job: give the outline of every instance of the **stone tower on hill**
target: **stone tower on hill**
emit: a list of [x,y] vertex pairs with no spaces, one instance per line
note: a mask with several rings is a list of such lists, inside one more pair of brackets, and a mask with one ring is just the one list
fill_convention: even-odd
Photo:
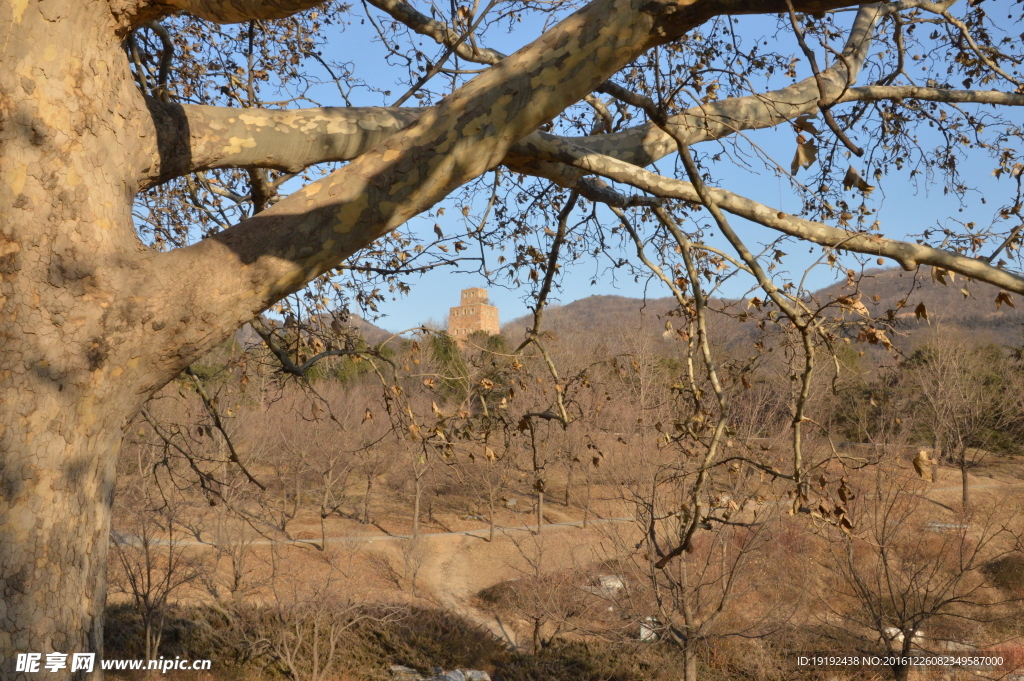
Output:
[[458,340],[464,339],[474,332],[483,331],[493,335],[500,333],[498,311],[496,307],[489,305],[487,291],[480,288],[472,288],[461,291],[461,306],[450,308],[448,324],[448,334]]

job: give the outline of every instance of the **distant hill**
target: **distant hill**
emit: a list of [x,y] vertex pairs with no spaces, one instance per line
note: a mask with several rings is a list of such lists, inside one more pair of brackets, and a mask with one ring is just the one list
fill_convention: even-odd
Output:
[[[996,287],[976,281],[968,282],[958,276],[953,280],[947,273],[942,284],[932,273],[931,268],[922,268],[917,272],[905,272],[901,269],[869,270],[860,282],[861,300],[871,312],[873,317],[884,317],[888,310],[894,310],[901,323],[901,331],[907,334],[904,342],[916,347],[921,334],[937,326],[961,332],[966,336],[999,344],[1018,346],[1024,342],[1024,298],[1014,294],[1005,295],[1016,308],[1004,303],[997,308],[996,299],[1000,292]],[[824,301],[849,294],[854,290],[843,281],[814,293],[816,299]],[[921,302],[925,307],[929,321],[918,320],[914,312]],[[898,305],[905,299],[904,307]]]
[[[357,330],[369,345],[375,345],[391,337],[392,333],[367,321],[355,313],[351,313],[348,320],[347,325]],[[263,341],[250,324],[246,323],[235,332],[235,340],[246,348],[261,344]]]
[[[677,306],[673,298],[662,298],[645,300],[613,295],[595,295],[561,306],[555,306],[545,310],[541,327],[555,334],[574,333],[582,334],[607,333],[613,330],[637,329],[649,326],[654,331],[664,327],[658,318]],[[521,340],[532,323],[532,314],[511,320],[502,326],[502,333],[515,341]]]
[[375,345],[393,336],[394,334],[364,319],[353,312],[350,316],[348,324],[356,328],[370,345]]
[[[922,342],[927,333],[939,327],[979,340],[1014,346],[1024,344],[1024,297],[1007,293],[1015,308],[1006,304],[996,307],[997,288],[978,282],[965,282],[961,276],[952,281],[946,274],[946,286],[934,279],[929,268],[923,268],[915,274],[896,269],[869,270],[860,282],[861,300],[875,318],[885,318],[887,310],[894,309],[899,325],[899,335],[892,340],[903,350],[911,350]],[[640,299],[610,295],[598,295],[548,309],[544,314],[543,328],[556,336],[606,335],[646,329],[659,336],[664,330],[665,314],[677,306],[673,298]],[[742,342],[752,334],[751,326],[712,318],[713,334],[728,346]],[[514,341],[521,340],[532,321],[531,315],[508,321],[502,328],[502,333]],[[822,303],[854,292],[844,281],[814,292],[811,297]],[[918,320],[913,311],[923,302],[929,321]],[[719,305],[737,301],[714,301]],[[905,299],[903,307],[898,304]]]

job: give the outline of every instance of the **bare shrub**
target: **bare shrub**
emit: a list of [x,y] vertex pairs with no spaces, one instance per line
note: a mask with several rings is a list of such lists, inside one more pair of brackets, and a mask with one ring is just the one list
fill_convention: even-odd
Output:
[[916,650],[938,653],[961,652],[985,645],[996,633],[988,626],[1014,612],[1006,607],[1013,604],[986,577],[993,566],[1010,557],[1015,537],[1007,523],[1011,509],[977,509],[971,514],[937,514],[925,495],[926,487],[905,470],[889,467],[877,469],[874,495],[864,495],[850,506],[853,532],[834,531],[825,567],[833,577],[821,585],[820,601],[828,615],[825,624],[861,639],[864,645],[875,645],[894,662],[890,667],[894,680],[905,681],[912,668],[901,661]]
[[173,496],[162,498],[143,480],[122,491],[124,501],[134,510],[120,515],[112,531],[112,550],[114,561],[110,582],[111,588],[128,596],[142,623],[145,659],[150,660],[158,656],[171,597],[198,582],[209,570],[201,555],[194,553],[182,539],[181,502]]

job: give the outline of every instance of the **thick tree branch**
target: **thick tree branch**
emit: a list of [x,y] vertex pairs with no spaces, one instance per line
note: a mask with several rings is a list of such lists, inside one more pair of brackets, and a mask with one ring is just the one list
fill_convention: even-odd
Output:
[[304,10],[323,4],[324,0],[164,0],[160,4],[172,9],[187,12],[197,17],[222,24],[242,22],[252,20],[261,20],[282,19]]
[[[368,2],[415,32],[425,36],[446,47],[462,59],[475,63],[493,65],[504,59],[506,55],[494,49],[480,47],[474,43],[466,43],[463,36],[446,24],[425,15],[403,0],[367,0]],[[610,116],[602,102],[592,95],[588,95],[585,99],[606,121],[606,126],[610,132],[611,126]],[[623,94],[626,90],[609,82],[598,87],[597,91],[616,96]]]
[[328,108],[293,110],[241,109],[221,107],[169,104],[148,100],[153,126],[151,138],[156,141],[140,174],[142,187],[147,188],[188,173],[215,168],[234,167],[261,167],[296,173],[313,164],[334,161],[348,161],[358,157],[417,119],[425,109],[415,108]]
[[[215,168],[270,168],[294,173],[314,164],[353,160],[413,122],[426,110],[418,108],[346,107],[293,110],[246,109],[206,106],[166,104],[150,99],[148,103],[152,116],[153,130],[150,138],[158,143],[146,155],[139,181],[142,188],[146,189],[183,175]],[[594,201],[622,207],[657,203],[646,197],[626,197],[605,185],[586,180],[579,185],[580,193]],[[530,154],[528,147],[522,153]]]
[[[139,174],[142,187],[149,187],[189,172],[218,167],[269,167],[293,172],[317,163],[352,160],[415,120],[425,109],[353,108],[334,108],[291,111],[255,110],[162,104],[150,101],[153,118],[152,140],[157,141]],[[743,130],[768,128],[817,110],[820,99],[849,101],[849,87],[855,80],[868,50],[875,23],[880,13],[879,5],[863,7],[857,15],[840,62],[820,74],[824,93],[814,77],[770,93],[732,98],[694,108],[668,119],[664,124],[689,145],[721,138]],[[568,139],[574,145],[641,166],[648,165],[675,151],[675,140],[651,122],[622,132]],[[511,150],[520,162],[531,153],[519,144]]]
[[1024,106],[1024,94],[987,90],[952,90],[913,86],[865,86],[852,88],[839,98],[838,102],[892,100],[910,99],[949,103],[969,103],[1014,106]]
[[[842,54],[844,58],[820,74],[823,90],[819,90],[818,80],[810,77],[785,88],[762,94],[731,98],[701,106],[693,107],[682,113],[668,118],[664,125],[676,129],[676,135],[690,145],[726,137],[739,131],[771,128],[802,115],[817,112],[819,101],[834,102],[855,82],[870,48],[875,25],[882,12],[882,5],[866,5],[858,11]],[[574,140],[573,144],[641,166],[649,165],[676,151],[676,142],[653,122],[620,132]]]
[[[848,231],[790,215],[723,189],[707,188],[710,198],[723,210],[783,233],[824,246],[888,258],[897,262],[908,271],[927,265],[952,271],[1024,296],[1024,276],[991,266],[987,261],[924,245],[886,238],[880,235]],[[533,145],[534,155],[549,162],[548,170],[557,170],[557,164],[563,164],[619,182],[630,185],[659,197],[702,203],[699,195],[691,183],[662,176],[611,157],[598,155],[549,136],[542,145]],[[571,187],[573,178],[551,172],[543,175],[556,182],[571,181],[565,184]],[[544,170],[543,166],[533,165],[533,171]]]

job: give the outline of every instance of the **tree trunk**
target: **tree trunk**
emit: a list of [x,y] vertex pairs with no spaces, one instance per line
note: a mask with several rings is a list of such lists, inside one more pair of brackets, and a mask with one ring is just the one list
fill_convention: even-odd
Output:
[[419,536],[419,524],[421,508],[422,482],[420,477],[416,476],[415,481],[414,504],[412,527],[412,536],[415,538]]
[[[149,254],[136,235],[131,213],[137,150],[143,137],[144,101],[131,79],[109,4],[100,0],[49,0],[45,2],[0,2],[0,193],[0,491],[0,680],[35,677],[13,671],[17,653],[101,653],[110,521],[116,461],[126,420],[137,410],[157,380],[139,364],[149,301],[136,297],[128,306],[118,305],[141,290],[145,275],[127,264]],[[51,678],[70,678],[68,670]]]
[[591,479],[588,471],[586,482],[586,496],[583,521],[583,528],[587,530],[591,506]]
[[367,475],[366,491],[364,495],[361,523],[365,525],[370,523],[369,509],[373,479],[373,475]]
[[162,611],[163,605],[156,609],[151,609],[144,614],[145,620],[145,658],[147,662],[156,659],[159,655],[159,649],[162,639],[164,619]]
[[962,510],[965,515],[970,512],[970,504],[968,470],[968,463],[967,459],[966,448],[961,448],[959,459],[961,473],[962,493]]
[[683,653],[684,660],[683,671],[683,681],[697,681],[698,677],[697,658],[695,647],[691,641],[687,640],[684,644]]
[[493,487],[489,487],[488,492],[488,519],[489,525],[488,542],[492,543],[494,539],[495,523],[495,511],[494,506],[495,502],[494,495],[494,491]]
[[536,522],[537,520],[537,533],[540,534],[542,530],[543,524],[544,493],[545,492],[538,492],[537,513]]
[[[106,591],[106,569],[116,456],[120,443],[120,429],[90,428],[74,417],[74,407],[47,395],[14,395],[4,390],[3,403],[24,405],[26,415],[16,420],[34,422],[18,428],[1,423],[3,458],[0,462],[0,654],[0,679],[11,679],[16,652],[101,652],[103,614]],[[8,409],[4,416],[18,416]]]

